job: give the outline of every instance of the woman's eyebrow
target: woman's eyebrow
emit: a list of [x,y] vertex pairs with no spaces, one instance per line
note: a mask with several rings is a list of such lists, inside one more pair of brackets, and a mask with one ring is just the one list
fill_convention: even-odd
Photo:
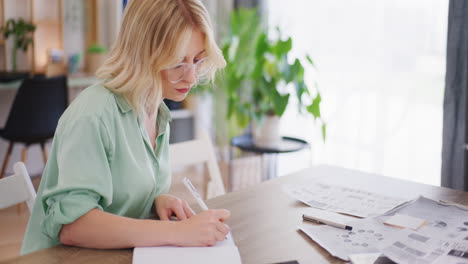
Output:
[[[198,53],[198,54],[194,56],[194,58],[197,57],[202,54],[206,51],[204,48],[203,50]],[[183,59],[183,61],[186,61],[187,59],[186,55]]]
[[204,49],[198,53],[195,57],[199,56],[200,55],[205,52],[205,49]]

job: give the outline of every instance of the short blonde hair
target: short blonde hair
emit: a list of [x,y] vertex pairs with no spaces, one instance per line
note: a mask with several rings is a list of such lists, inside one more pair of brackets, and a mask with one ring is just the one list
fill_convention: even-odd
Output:
[[224,67],[226,63],[218,46],[215,41],[212,27],[207,10],[199,0],[132,0],[127,6],[124,14],[121,28],[117,39],[106,60],[96,73],[98,78],[104,79],[104,86],[113,92],[124,95],[138,114],[142,114],[149,107],[155,106],[155,102],[162,100],[162,70],[178,62],[177,60],[184,56],[184,52],[190,40],[193,31],[198,30],[205,35],[205,49],[208,59],[214,66],[208,76],[213,79],[216,70]]

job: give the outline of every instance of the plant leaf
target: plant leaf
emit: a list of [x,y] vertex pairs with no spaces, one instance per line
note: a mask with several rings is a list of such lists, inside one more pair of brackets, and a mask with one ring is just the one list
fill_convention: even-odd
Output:
[[309,55],[306,55],[306,58],[307,60],[311,65],[312,66],[315,68],[316,68],[315,64]]
[[326,140],[326,127],[327,127],[325,123],[323,124],[322,125],[322,138],[325,143]]
[[316,119],[319,117],[321,117],[320,108],[321,98],[320,94],[317,94],[317,95],[314,99],[312,103],[312,104],[307,107],[307,111],[313,115],[315,120]]
[[282,116],[285,111],[288,104],[290,94],[282,95],[280,95],[275,89],[275,92],[273,92],[274,112],[276,115],[281,116]]

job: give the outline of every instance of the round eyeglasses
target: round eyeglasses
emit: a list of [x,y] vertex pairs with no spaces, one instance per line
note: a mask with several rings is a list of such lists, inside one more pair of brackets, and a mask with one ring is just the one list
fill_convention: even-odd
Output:
[[181,63],[171,68],[167,69],[167,73],[168,81],[174,84],[179,82],[185,78],[186,74],[190,71],[193,66],[194,72],[197,80],[197,84],[205,84],[208,82],[208,78],[207,74],[211,69],[213,65],[207,60],[207,57],[205,57],[193,64],[187,63]]

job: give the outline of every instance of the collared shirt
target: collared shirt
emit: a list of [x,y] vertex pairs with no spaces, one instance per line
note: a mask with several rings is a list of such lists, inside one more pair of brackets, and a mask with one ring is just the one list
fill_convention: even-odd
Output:
[[21,254],[25,254],[59,244],[59,235],[62,225],[71,223],[94,208],[117,215],[135,218],[149,218],[154,200],[157,196],[168,191],[170,186],[170,166],[168,157],[170,112],[165,104],[161,103],[158,111],[157,122],[158,135],[153,149],[143,124],[125,98],[108,90],[102,84],[98,83],[84,90],[72,103],[59,120],[49,156],[40,185],[24,239]]

